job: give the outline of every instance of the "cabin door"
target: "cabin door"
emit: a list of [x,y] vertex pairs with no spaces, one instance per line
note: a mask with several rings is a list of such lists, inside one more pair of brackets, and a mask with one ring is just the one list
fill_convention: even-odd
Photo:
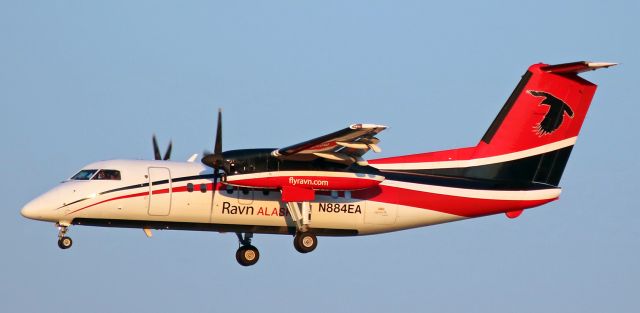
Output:
[[148,214],[155,216],[166,216],[170,214],[172,198],[172,182],[169,168],[152,167],[148,167],[149,185],[149,191]]

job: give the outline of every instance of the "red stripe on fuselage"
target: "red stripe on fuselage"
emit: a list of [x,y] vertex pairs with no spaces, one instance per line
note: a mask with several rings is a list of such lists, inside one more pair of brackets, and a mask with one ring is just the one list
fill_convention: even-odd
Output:
[[352,197],[354,198],[391,204],[401,205],[425,209],[469,218],[489,215],[534,207],[556,200],[558,198],[537,200],[511,200],[481,199],[439,194],[389,186],[377,186],[379,187],[358,191],[352,191]]
[[[507,200],[485,199],[472,198],[432,193],[396,187],[379,185],[377,187],[351,192],[354,199],[371,201],[420,208],[469,218],[489,215],[511,211],[525,209],[541,205],[556,200],[557,198],[537,200]],[[112,201],[123,199],[150,195],[148,191],[115,197],[94,203],[75,210],[66,214],[69,215],[100,204]],[[172,193],[181,192],[188,192],[186,185],[172,188]],[[152,195],[168,193],[170,189],[166,188],[152,191]],[[214,185],[210,183],[206,185],[206,191],[211,191]],[[330,192],[317,192],[318,195],[330,195]],[[199,192],[199,184],[196,184],[193,192]],[[223,184],[218,184],[216,190],[222,190]]]
[[101,201],[95,203],[75,210],[66,214],[67,215],[69,215],[77,212],[94,206],[100,204],[107,202],[108,202],[121,199],[129,198],[147,195],[150,193],[147,190],[146,192],[138,193],[127,195],[120,196],[108,199]]
[[[144,192],[137,193],[126,195],[120,196],[104,200],[75,210],[66,214],[69,215],[80,211],[94,206],[100,204],[107,202],[123,199],[136,197],[149,195],[149,190]],[[188,191],[186,186],[172,187],[172,193],[180,192],[184,192]],[[153,195],[157,194],[161,194],[168,193],[170,189],[167,188],[163,189],[153,190],[152,193]],[[210,192],[213,188],[213,183],[208,183],[210,184],[206,184],[206,190]],[[216,189],[219,190],[221,189],[221,184],[218,184]],[[199,184],[194,186],[194,192],[196,187],[199,188]]]

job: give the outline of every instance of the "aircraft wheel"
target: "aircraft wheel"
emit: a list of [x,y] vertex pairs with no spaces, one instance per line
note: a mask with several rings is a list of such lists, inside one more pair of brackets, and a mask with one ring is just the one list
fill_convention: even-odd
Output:
[[240,246],[236,252],[236,259],[240,265],[245,266],[250,266],[256,264],[259,259],[260,254],[257,248],[251,245]]
[[63,249],[67,249],[71,247],[73,242],[72,243],[72,239],[69,237],[63,236],[65,237],[61,237],[58,241],[58,244],[59,248]]
[[318,241],[316,236],[312,234],[306,233],[297,233],[294,238],[294,246],[297,251],[301,253],[308,253],[314,250],[317,246]]

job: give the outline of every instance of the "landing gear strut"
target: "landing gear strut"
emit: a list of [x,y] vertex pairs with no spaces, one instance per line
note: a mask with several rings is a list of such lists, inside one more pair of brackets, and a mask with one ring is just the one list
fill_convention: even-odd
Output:
[[318,243],[317,238],[315,235],[305,232],[297,232],[294,238],[294,247],[298,252],[303,253],[308,253],[316,249]]
[[240,265],[245,266],[250,266],[256,264],[259,259],[260,254],[257,248],[251,245],[251,240],[254,233],[245,233],[244,235],[241,233],[236,233],[239,241],[240,246],[236,252],[236,259]]
[[63,249],[67,249],[71,247],[73,242],[71,238],[66,236],[65,236],[67,232],[68,226],[58,224],[58,230],[59,228],[58,237],[58,244],[59,248]]
[[311,220],[311,210],[309,202],[305,201],[301,202],[286,202],[286,206],[296,226],[296,234],[294,238],[294,248],[301,253],[308,253],[314,250],[318,245],[317,237],[309,232]]

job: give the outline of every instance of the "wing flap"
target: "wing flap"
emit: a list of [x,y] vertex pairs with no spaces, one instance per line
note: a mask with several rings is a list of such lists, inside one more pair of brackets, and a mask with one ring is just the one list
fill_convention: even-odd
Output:
[[377,144],[380,140],[374,136],[387,128],[386,126],[373,124],[353,124],[348,127],[338,131],[306,141],[273,151],[272,155],[281,159],[294,160],[303,160],[308,161],[317,158],[322,158],[327,160],[345,164],[351,164],[355,162],[359,164],[367,164],[361,157],[370,150],[377,152],[381,151]]

